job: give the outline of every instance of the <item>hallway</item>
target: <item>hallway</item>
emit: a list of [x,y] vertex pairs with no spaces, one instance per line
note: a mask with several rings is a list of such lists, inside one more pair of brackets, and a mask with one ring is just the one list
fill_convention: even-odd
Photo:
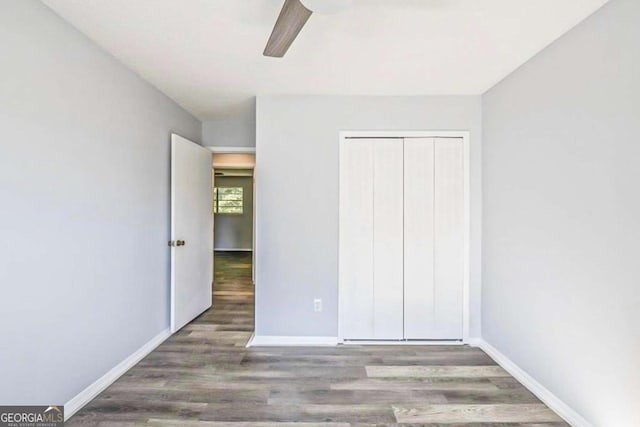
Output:
[[463,346],[366,346],[258,348],[244,348],[253,331],[254,308],[251,275],[251,253],[247,252],[216,253],[216,275],[213,307],[170,338],[68,421],[68,426],[131,426],[135,425],[194,426],[278,426],[288,422],[306,426],[391,425],[458,423],[505,423],[500,425],[566,426],[562,420],[479,349]]

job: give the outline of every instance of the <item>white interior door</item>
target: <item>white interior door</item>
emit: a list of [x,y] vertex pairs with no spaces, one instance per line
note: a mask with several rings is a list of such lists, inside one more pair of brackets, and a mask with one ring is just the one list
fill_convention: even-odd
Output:
[[464,275],[464,156],[463,140],[459,138],[437,138],[434,145],[435,165],[434,177],[435,183],[434,236],[435,240],[434,263],[434,319],[427,338],[448,340],[463,338],[463,297]]
[[340,238],[339,259],[339,300],[340,308],[339,335],[345,339],[370,339],[374,337],[373,247],[373,146],[370,141],[357,139],[347,141],[341,145],[340,176],[340,204],[339,227]]
[[210,150],[172,133],[171,184],[171,331],[177,331],[212,305],[213,257],[212,169],[212,156]]
[[435,189],[434,174],[434,138],[414,138],[404,140],[404,317],[404,330],[406,339],[424,339],[431,337],[435,321],[434,244],[434,193]]
[[410,138],[405,140],[404,189],[404,286],[405,316],[404,327],[406,339],[440,340],[457,340],[462,338],[463,306],[463,267],[464,229],[463,223],[464,195],[463,140],[456,138]]
[[381,139],[369,141],[373,146],[374,171],[373,188],[373,259],[374,333],[371,339],[396,340],[403,338],[403,143],[402,139]]
[[402,209],[403,175],[402,171],[403,157],[402,139],[353,139],[343,144],[341,157],[340,228],[340,336],[345,339],[376,340],[394,340],[403,338],[403,245],[403,220]]

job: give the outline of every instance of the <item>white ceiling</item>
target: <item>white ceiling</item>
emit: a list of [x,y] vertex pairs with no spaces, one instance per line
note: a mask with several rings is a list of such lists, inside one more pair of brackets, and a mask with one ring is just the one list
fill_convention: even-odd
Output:
[[205,119],[246,112],[256,94],[349,94],[394,95],[481,94],[609,0],[354,0],[351,9],[337,15],[313,15],[285,57],[280,59],[262,57],[262,51],[284,0],[42,0],[52,9],[197,117]]

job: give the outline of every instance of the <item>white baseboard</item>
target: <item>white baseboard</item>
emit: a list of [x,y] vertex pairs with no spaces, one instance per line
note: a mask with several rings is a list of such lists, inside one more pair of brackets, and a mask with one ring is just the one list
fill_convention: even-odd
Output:
[[512,361],[505,355],[481,338],[469,339],[469,344],[480,348],[484,351],[502,367],[521,383],[551,409],[554,411],[573,427],[593,427],[590,423],[579,414],[560,399]]
[[470,337],[466,340],[466,344],[467,344],[473,347],[480,347],[483,341],[481,338],[475,337]]
[[307,336],[261,336],[253,335],[246,347],[273,346],[336,346],[338,343],[337,337]]
[[396,345],[400,346],[415,345],[423,346],[428,345],[443,345],[460,346],[466,344],[461,341],[367,341],[363,340],[359,341],[346,341],[340,340],[336,337],[316,336],[257,336],[253,334],[245,347],[274,346],[335,346],[339,344],[348,345]]
[[444,341],[430,340],[355,340],[340,340],[339,344],[351,346],[349,345],[384,346],[461,346],[465,344],[461,341],[443,340]]
[[171,335],[171,330],[167,328],[152,339],[93,383],[88,386],[77,395],[68,401],[64,406],[65,422],[79,410],[88,403],[146,356],[163,342]]
[[214,252],[220,251],[223,252],[250,252],[254,249],[250,248],[214,248]]

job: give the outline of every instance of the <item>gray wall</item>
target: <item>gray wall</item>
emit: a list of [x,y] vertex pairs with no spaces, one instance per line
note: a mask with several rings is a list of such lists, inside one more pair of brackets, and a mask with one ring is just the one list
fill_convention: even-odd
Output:
[[[257,200],[256,331],[258,335],[337,336],[338,244],[339,130],[471,130],[472,196],[472,281],[471,286],[472,336],[478,336],[480,331],[480,197],[481,97],[384,97],[335,96],[268,96],[257,99],[257,161],[256,170]],[[319,314],[313,311],[313,298],[323,298],[324,311]]]
[[0,247],[0,340],[0,402],[4,404],[63,404],[169,326],[169,174],[170,134],[171,130],[199,142],[202,124],[36,1],[4,0],[0,2],[0,50],[3,64],[0,68],[0,128],[3,132],[0,155],[0,221],[2,240]]
[[233,111],[215,118],[210,119],[202,123],[202,131],[203,145],[208,146],[237,147],[255,147],[256,143],[256,126],[255,107],[252,101],[250,105],[246,105],[242,109]]
[[640,141],[638,137],[640,117],[640,3],[636,0],[614,0],[484,95],[483,208],[483,337],[596,426],[628,426],[640,424],[640,377],[637,367],[640,356],[640,267],[638,245],[640,241]]
[[251,249],[253,245],[253,177],[215,177],[215,185],[223,187],[243,187],[243,215],[234,215],[216,214],[214,224],[214,247],[216,250],[225,249],[234,249],[238,250]]

